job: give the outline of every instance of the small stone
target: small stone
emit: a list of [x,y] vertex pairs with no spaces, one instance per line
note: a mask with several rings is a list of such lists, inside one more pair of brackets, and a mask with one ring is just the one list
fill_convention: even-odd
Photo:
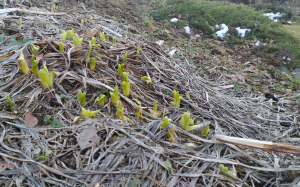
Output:
[[280,122],[280,126],[281,125],[285,127],[290,127],[292,124],[289,122]]
[[289,72],[289,71],[286,67],[282,66],[281,66],[277,68],[279,69],[278,70],[282,71],[283,72]]

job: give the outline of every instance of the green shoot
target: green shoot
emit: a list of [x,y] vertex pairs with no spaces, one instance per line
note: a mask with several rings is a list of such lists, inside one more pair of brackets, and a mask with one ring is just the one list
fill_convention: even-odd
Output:
[[100,110],[95,111],[85,110],[83,107],[82,109],[82,115],[87,116],[85,117],[91,118],[95,117],[95,116],[99,111]]
[[78,96],[78,100],[81,106],[83,106],[85,104],[86,94],[87,93],[82,93],[81,89],[80,91],[79,89]]
[[98,34],[100,35],[99,36],[102,41],[105,41],[105,33],[103,32]]
[[53,11],[57,10],[56,9],[56,5],[54,3],[53,5]]
[[236,173],[228,169],[228,167],[226,167],[222,164],[221,163],[220,170],[224,171],[221,173],[220,174],[225,176],[231,178],[231,176],[226,174],[224,173],[226,173],[236,176]]
[[123,72],[124,82],[128,82],[128,77],[129,73],[127,72],[128,73]]
[[29,69],[25,60],[25,58],[23,53],[21,50],[21,52],[18,59],[18,66],[21,70],[22,72],[26,74],[27,73],[29,72]]
[[99,105],[99,107],[103,107],[104,106],[104,102],[105,96],[106,95],[102,94],[95,100],[98,101]]
[[119,100],[117,103],[117,115],[121,120],[125,120],[126,118],[124,115],[124,110],[122,106],[122,102]]
[[67,36],[67,32],[65,32],[64,29],[61,35],[61,39],[62,41],[66,41]]
[[168,126],[169,122],[174,122],[166,116],[164,119],[163,124],[162,122],[161,127],[162,129]]
[[210,126],[206,126],[201,132],[201,136],[205,137],[213,130],[208,127]]
[[84,25],[84,20],[81,20],[81,25],[85,26]]
[[142,115],[142,111],[141,106],[140,104],[137,108],[136,117],[137,120],[141,119],[145,119],[144,118]]
[[45,88],[49,86],[52,88],[53,88],[53,80],[55,76],[55,71],[53,70],[54,71],[49,74],[48,70],[46,66],[44,66],[43,69],[42,68],[39,72],[39,75],[41,79],[43,87],[44,88]]
[[116,43],[116,37],[113,37],[113,43]]
[[193,126],[194,122],[191,118],[190,120],[190,114],[191,113],[187,112],[185,114],[181,116],[181,121],[180,123],[183,128],[183,129],[188,130],[192,130],[196,128],[197,126],[198,125],[194,125]]
[[179,91],[175,91],[174,89],[174,102],[171,102],[171,103],[174,107],[179,108],[180,104],[180,100],[184,97],[179,97]]
[[22,24],[22,17],[20,17],[19,22],[19,26],[23,25]]
[[123,57],[123,63],[125,64],[127,60],[127,53],[126,51]]
[[92,71],[95,70],[96,65],[95,58],[91,58],[90,65],[90,67]]
[[79,38],[78,34],[75,34],[73,37],[73,44],[76,46],[82,46],[83,38]]
[[175,126],[171,126],[168,131],[166,140],[172,142],[172,143],[176,143],[176,134],[175,136],[176,127]]
[[106,35],[105,38],[108,42],[109,41],[109,37],[110,36]]
[[164,163],[169,170],[170,168],[170,172],[173,174],[175,174],[174,169],[173,170],[172,166],[168,160],[164,161]]
[[59,50],[61,53],[64,52],[64,47],[62,42],[59,42]]
[[129,97],[130,95],[130,87],[132,83],[127,81],[128,82],[123,81],[122,83],[122,87],[124,96]]
[[14,106],[12,102],[10,97],[8,95],[8,101],[12,112],[14,112]]
[[90,41],[89,46],[89,50],[86,58],[86,62],[89,62],[90,61],[90,57],[92,52],[92,45]]
[[152,86],[152,83],[151,78],[147,77],[148,76],[144,76],[140,79],[142,80],[146,80],[147,84],[150,86]]
[[122,74],[123,76],[124,64],[118,64],[118,74],[121,78]]
[[162,114],[159,112],[157,112],[157,100],[154,100],[153,109],[152,111],[150,108],[150,114],[151,114],[156,117],[158,117]]
[[38,78],[39,76],[38,69],[38,65],[36,60],[35,59],[34,55],[32,53],[32,71],[34,75]]
[[114,92],[110,92],[111,98],[112,98],[112,102],[113,104],[117,104],[117,103],[120,98],[118,92],[118,87],[117,84],[114,88]]
[[92,37],[91,41],[91,45],[94,46],[100,46],[100,44],[96,44],[96,38],[94,37]]
[[91,15],[90,17],[90,21],[92,22],[93,21],[93,17]]
[[[140,51],[141,49],[139,45],[137,48],[136,54],[139,56],[140,55]],[[136,57],[137,61],[139,58],[140,57]]]
[[35,45],[31,43],[31,50],[33,54],[36,54],[39,50],[40,49],[39,46]]
[[66,37],[69,38],[73,38],[74,36],[74,32],[75,34],[74,29],[71,30],[68,30],[66,33]]

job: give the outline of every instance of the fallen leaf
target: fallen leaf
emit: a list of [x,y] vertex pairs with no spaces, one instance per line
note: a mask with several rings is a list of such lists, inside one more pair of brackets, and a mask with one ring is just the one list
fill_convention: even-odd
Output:
[[1,172],[8,168],[12,169],[16,167],[12,164],[5,162],[1,162],[0,165],[0,172]]
[[32,128],[37,125],[38,121],[38,119],[31,114],[32,113],[28,111],[28,112],[25,113],[25,117],[24,122],[25,120],[25,126],[29,128]]
[[86,148],[88,148],[98,144],[100,140],[97,134],[97,131],[94,125],[86,128],[77,136],[77,140],[79,145],[81,149],[82,150]]

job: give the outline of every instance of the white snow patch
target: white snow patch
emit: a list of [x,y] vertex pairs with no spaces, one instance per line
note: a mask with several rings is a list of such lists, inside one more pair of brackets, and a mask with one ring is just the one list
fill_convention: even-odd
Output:
[[246,31],[249,31],[250,33],[251,29],[242,29],[239,27],[237,27],[236,30],[237,30],[239,34],[241,34],[242,39],[244,36],[245,38]]
[[201,38],[201,36],[199,35],[195,35],[196,37]]
[[187,34],[191,34],[190,29],[190,28],[191,27],[188,26],[184,27],[185,31]]
[[179,20],[177,18],[173,18],[169,21],[172,22],[177,22]]
[[286,59],[289,61],[291,61],[291,59],[289,58]]
[[286,59],[285,55],[284,57],[283,55],[283,59]]
[[217,30],[216,35],[219,37],[224,37],[227,31],[228,31],[228,28],[224,23],[219,26],[223,29],[218,31]]
[[261,45],[260,44],[260,41],[259,40],[254,44],[257,46]]
[[278,22],[278,20],[274,18],[276,18],[281,17],[285,15],[286,14],[280,14],[282,13],[278,12],[276,14],[272,12],[270,13],[266,13],[262,15],[269,17],[268,18],[270,19],[275,21],[273,22]]

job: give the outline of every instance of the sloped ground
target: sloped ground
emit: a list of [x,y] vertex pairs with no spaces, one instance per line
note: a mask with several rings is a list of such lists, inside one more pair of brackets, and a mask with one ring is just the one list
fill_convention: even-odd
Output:
[[[287,101],[280,97],[279,102],[267,101],[259,92],[255,95],[245,91],[238,98],[223,91],[229,84],[220,71],[237,72],[231,79],[237,83],[241,80],[238,72],[244,67],[249,76],[259,74],[259,69],[254,63],[264,66],[264,58],[254,59],[248,63],[247,58],[260,52],[260,48],[243,52],[247,45],[238,46],[232,51],[226,50],[223,42],[210,40],[200,41],[181,40],[174,44],[177,51],[173,58],[169,55],[171,40],[162,46],[142,39],[142,33],[129,37],[131,26],[114,21],[96,11],[85,11],[83,7],[77,6],[73,9],[65,9],[62,3],[58,11],[71,13],[62,16],[22,15],[23,25],[17,27],[19,17],[7,17],[2,44],[1,58],[0,115],[1,134],[0,141],[1,185],[41,186],[50,185],[73,186],[112,186],[255,186],[292,183],[298,184],[299,147],[290,147],[299,145],[298,118],[297,108],[292,107],[295,101]],[[30,41],[41,48],[35,56],[39,62],[39,70],[45,64],[49,71],[55,70],[54,88],[42,88],[41,80],[30,73],[22,74],[17,65],[17,59],[22,50],[29,66],[32,54]],[[243,147],[234,145],[239,142],[227,143],[220,135],[265,141],[280,142],[282,154],[272,146],[263,150],[252,148],[253,144],[247,144]],[[62,30],[73,29],[84,39],[82,47],[76,47],[70,38],[64,43],[65,48],[63,53],[58,51],[58,44]],[[122,77],[118,76],[118,64],[122,64],[125,51],[128,55],[124,71],[129,73],[129,81],[133,83],[129,97],[122,95]],[[120,100],[123,105],[124,115],[131,120],[120,119],[116,114],[116,107],[112,102],[110,94],[116,84],[119,88]],[[99,110],[95,117],[78,119],[82,110],[77,98],[79,89],[87,93],[84,108],[94,111]],[[158,100],[158,112],[173,120],[166,128],[159,130],[163,120],[149,113],[155,100]],[[86,58],[89,50],[89,42],[92,36],[96,36],[98,46],[94,46],[91,54],[97,61],[96,69],[92,71]],[[193,130],[184,130],[181,124],[181,117],[185,112],[189,112],[197,127]],[[174,90],[178,91],[183,98],[178,109],[171,105]],[[144,119],[136,119],[136,113],[138,105],[134,98],[141,102]],[[171,126],[176,127],[175,141],[169,142],[167,135]],[[105,106],[100,108],[95,100],[101,94],[105,94]],[[109,37],[109,41],[100,40],[98,33],[103,31]],[[141,80],[144,75],[152,78],[152,86]],[[229,168],[235,175],[219,170],[222,164]],[[13,100],[15,113],[11,110],[7,96]],[[212,130],[206,136],[203,130],[208,128]],[[139,56],[136,51],[139,45],[142,49]],[[261,79],[266,79],[264,85],[271,81],[262,75]],[[117,43],[112,43],[113,36],[117,36]],[[295,93],[288,93],[290,98],[296,97]],[[85,27],[79,23],[86,18]],[[91,15],[94,21],[88,21]],[[56,119],[62,123],[53,123]],[[120,38],[119,35],[129,36]]]

